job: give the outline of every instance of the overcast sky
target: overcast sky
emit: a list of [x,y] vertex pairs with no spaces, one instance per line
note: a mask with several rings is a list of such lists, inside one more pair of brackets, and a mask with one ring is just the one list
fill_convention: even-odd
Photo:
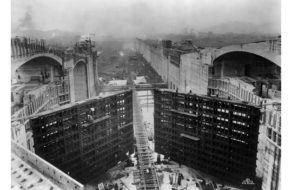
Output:
[[196,31],[223,23],[232,21],[247,22],[254,24],[271,23],[279,23],[281,19],[280,16],[280,0],[12,0],[12,31],[21,28],[29,28],[43,30],[57,29],[82,33],[109,34],[131,34],[135,35],[144,33],[169,32],[167,33],[181,31],[185,28],[192,28]]

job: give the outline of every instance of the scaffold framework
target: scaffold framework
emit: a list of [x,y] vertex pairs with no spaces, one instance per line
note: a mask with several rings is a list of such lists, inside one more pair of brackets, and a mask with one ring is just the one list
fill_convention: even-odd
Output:
[[139,104],[136,90],[133,90],[133,112],[134,128],[134,132],[136,140],[137,161],[137,168],[139,169],[134,172],[134,181],[136,185],[137,183],[137,190],[159,190],[159,183],[156,171],[154,164],[153,153],[149,146],[147,134],[145,127],[142,122],[141,108],[140,108]]

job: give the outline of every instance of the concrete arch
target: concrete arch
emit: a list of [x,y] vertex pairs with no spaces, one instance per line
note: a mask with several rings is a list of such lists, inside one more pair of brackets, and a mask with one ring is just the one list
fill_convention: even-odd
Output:
[[73,70],[77,65],[77,64],[82,63],[83,63],[87,64],[87,60],[85,58],[81,58],[77,60],[74,62]]
[[54,60],[62,66],[62,58],[53,54],[49,53],[38,53],[40,54],[36,54],[31,56],[19,58],[16,58],[11,60],[12,64],[12,69],[14,69],[14,71],[20,67],[24,64],[34,59],[42,57],[46,57]]
[[213,72],[214,76],[247,76],[268,75],[266,74],[280,76],[281,67],[270,59],[259,54],[255,53],[251,51],[237,51],[233,49],[228,51],[220,52],[217,56],[213,61],[213,66],[214,70]]
[[213,63],[218,58],[224,55],[225,54],[235,52],[244,52],[253,54],[264,58],[274,63],[280,67],[281,67],[281,53],[280,55],[279,51],[273,51],[270,49],[270,45],[268,41],[264,41],[266,42],[251,43],[247,44],[237,45],[226,46],[219,49],[215,49],[214,53],[213,54]]
[[59,57],[55,55],[47,53],[39,53],[41,54],[36,54],[32,56],[14,59],[12,59],[11,68],[12,79],[19,81],[25,82],[29,82],[32,76],[33,77],[38,77],[42,78],[42,72],[48,73],[46,75],[47,78],[49,75],[50,81],[53,81],[55,76],[59,76],[60,78],[63,74],[63,71],[62,58]]
[[87,65],[85,61],[86,60],[78,60],[74,66],[73,70],[74,82],[74,93],[75,101],[83,100],[88,98],[89,97],[88,92],[88,76]]
[[227,54],[238,53],[249,54],[260,57],[275,64],[275,65],[280,66],[276,63],[272,61],[274,60],[270,59],[268,58],[270,57],[265,57],[262,55],[255,53],[251,51],[245,51],[232,50],[228,51],[222,53],[222,51],[220,54],[216,54],[215,58],[214,56],[213,59],[213,64],[219,59],[223,57],[224,56],[229,55]]

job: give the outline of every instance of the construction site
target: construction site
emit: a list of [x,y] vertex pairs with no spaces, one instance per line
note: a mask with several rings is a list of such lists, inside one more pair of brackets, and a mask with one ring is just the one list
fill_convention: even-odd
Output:
[[97,177],[110,168],[116,165],[119,161],[126,160],[128,155],[133,153],[133,139],[132,105],[132,92],[124,92],[113,95],[100,96],[95,99],[90,99],[83,102],[78,102],[65,105],[58,108],[56,110],[43,112],[36,118],[31,118],[30,126],[32,131],[34,144],[35,153],[62,170],[63,171],[83,183],[90,181],[92,178]]
[[265,41],[215,48],[198,48],[190,39],[174,42],[170,40],[138,39],[127,45],[111,41],[105,49],[89,36],[80,39],[73,48],[63,49],[55,49],[46,45],[45,40],[33,40],[23,37],[12,38],[12,45],[11,129],[12,147],[12,189],[71,189],[166,190],[245,189],[278,190],[280,182],[281,140],[281,37]]
[[239,103],[239,102],[204,96],[200,96],[188,93],[178,93],[174,91],[160,90],[155,90],[154,94],[155,106],[155,151],[181,163],[228,182],[235,184],[239,186],[244,179],[249,178],[255,181],[255,174],[260,113],[260,108],[251,105]]

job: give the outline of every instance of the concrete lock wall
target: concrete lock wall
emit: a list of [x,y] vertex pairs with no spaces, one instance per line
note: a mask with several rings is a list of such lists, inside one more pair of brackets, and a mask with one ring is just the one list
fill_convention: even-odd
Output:
[[179,79],[180,72],[180,68],[170,63],[169,62],[168,60],[169,68],[168,73],[169,77],[168,82],[169,86],[167,86],[171,89],[177,89],[179,85],[180,81],[179,83],[180,77]]
[[162,73],[161,73],[163,81],[166,82],[168,81],[168,66],[169,60],[164,58],[162,58],[162,64],[161,62],[162,66]]
[[163,49],[159,44],[158,47],[154,47],[141,40],[136,40],[136,48],[151,65],[162,78],[164,82],[168,83],[168,88],[173,89],[177,89],[182,92],[189,92],[191,89],[193,93],[203,94],[207,95],[208,75],[208,67],[207,63],[211,62],[211,54],[207,52],[201,55],[200,53],[189,53],[181,55],[180,65],[175,65],[170,62],[169,58],[163,55]]
[[13,153],[14,153],[24,161],[31,165],[31,166],[35,168],[41,173],[48,177],[56,184],[62,188],[66,190],[83,190],[84,186],[80,183],[69,176],[60,170],[41,158],[35,154],[29,151],[25,148],[18,144],[12,141],[11,142],[11,148]]
[[87,56],[87,62],[88,60],[87,69],[87,75],[88,79],[87,77],[88,85],[88,93],[89,97],[92,97],[96,95],[95,87],[94,72],[94,64],[95,64],[92,56],[90,55],[91,56]]
[[183,55],[182,56],[181,70],[180,77],[180,88],[179,90],[183,92],[189,92],[190,90],[194,93],[199,94],[207,94],[208,78],[208,65],[202,63],[198,53],[192,53]]

